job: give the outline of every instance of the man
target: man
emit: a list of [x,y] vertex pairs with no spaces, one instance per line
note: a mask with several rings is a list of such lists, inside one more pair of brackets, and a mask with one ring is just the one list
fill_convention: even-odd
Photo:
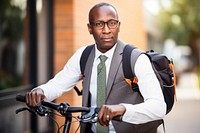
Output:
[[[162,119],[166,112],[166,106],[159,82],[153,70],[149,59],[146,55],[142,54],[137,59],[134,70],[139,82],[138,82],[140,93],[133,91],[125,81],[124,78],[122,66],[122,54],[125,44],[118,39],[118,34],[120,30],[120,24],[117,11],[112,5],[105,3],[100,3],[92,7],[89,13],[89,19],[88,30],[91,35],[93,35],[95,42],[95,46],[92,50],[86,66],[84,76],[80,76],[81,74],[79,61],[83,51],[84,51],[85,47],[80,48],[69,60],[62,71],[61,71],[52,79],[45,84],[39,86],[26,94],[26,101],[29,106],[37,106],[40,102],[41,99],[52,100],[60,96],[64,92],[69,90],[75,86],[78,81],[83,80],[83,106],[90,106],[94,107],[99,106],[101,107],[98,117],[99,123],[91,125],[88,124],[82,125],[81,132],[95,132],[99,133],[99,130],[105,130],[111,133],[125,133],[129,132],[136,133],[157,133],[157,128],[161,123],[160,119]],[[98,97],[101,93],[99,93],[99,85],[104,88],[105,98],[99,104]],[[118,115],[123,115],[122,122],[116,121],[112,121],[112,118]],[[105,77],[103,80],[99,79],[100,74],[105,69]],[[99,82],[105,80],[105,87]],[[105,58],[103,63],[100,55],[103,55]],[[99,66],[100,63],[103,67],[98,72]],[[102,127],[106,127],[108,129],[102,129]]]

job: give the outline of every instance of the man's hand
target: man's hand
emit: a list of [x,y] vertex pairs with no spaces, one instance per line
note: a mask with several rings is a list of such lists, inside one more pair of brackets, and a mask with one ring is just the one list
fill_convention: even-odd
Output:
[[26,104],[31,107],[35,107],[40,105],[41,100],[44,100],[45,98],[45,96],[43,90],[39,88],[35,89],[30,92],[26,93]]
[[119,115],[123,115],[125,113],[126,109],[123,105],[102,105],[98,114],[98,120],[100,124],[104,126],[108,126],[109,125],[109,121],[113,119],[115,117]]

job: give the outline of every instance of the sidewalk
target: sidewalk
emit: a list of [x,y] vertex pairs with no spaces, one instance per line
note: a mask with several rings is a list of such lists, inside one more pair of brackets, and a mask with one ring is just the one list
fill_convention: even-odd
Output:
[[166,133],[200,133],[200,91],[198,87],[198,83],[197,76],[193,73],[186,73],[180,77],[179,85],[177,87],[177,102],[175,102],[174,106],[171,112],[166,116],[164,120],[165,122]]

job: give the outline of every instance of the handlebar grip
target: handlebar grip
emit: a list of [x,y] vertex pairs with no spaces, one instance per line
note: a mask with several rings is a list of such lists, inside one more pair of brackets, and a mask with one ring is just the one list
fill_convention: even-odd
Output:
[[123,116],[121,115],[117,115],[119,116],[116,116],[112,119],[118,121],[122,121]]
[[[52,108],[56,110],[58,109],[59,105],[54,103],[50,102],[41,101],[41,104],[48,107]],[[25,95],[19,94],[16,95],[16,100],[22,102],[26,102],[26,98]]]
[[26,102],[26,97],[24,95],[18,94],[17,93],[16,100],[22,102]]

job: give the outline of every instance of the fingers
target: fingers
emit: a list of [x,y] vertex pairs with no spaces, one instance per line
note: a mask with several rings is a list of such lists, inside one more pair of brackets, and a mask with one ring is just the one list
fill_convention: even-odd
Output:
[[43,100],[45,97],[42,90],[40,89],[36,89],[30,92],[26,93],[26,102],[28,106],[32,107],[39,106],[42,99]]
[[98,119],[99,123],[103,126],[108,126],[110,121],[115,117],[115,116],[122,115],[124,114],[126,110],[124,106],[122,105],[102,105],[98,114]]
[[111,119],[112,121],[113,116],[111,108],[108,107],[110,106],[103,105],[102,106],[98,115],[98,119],[99,123],[103,126],[108,126],[110,121]]

